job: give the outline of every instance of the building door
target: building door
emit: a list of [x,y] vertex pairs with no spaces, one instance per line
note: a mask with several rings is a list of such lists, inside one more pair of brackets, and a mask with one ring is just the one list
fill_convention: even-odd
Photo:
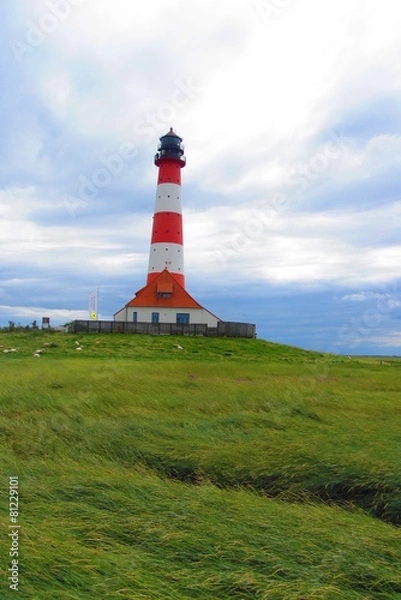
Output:
[[179,324],[183,324],[188,325],[190,321],[190,314],[188,313],[177,313],[176,316],[176,323]]
[[133,311],[133,322],[136,323],[137,323],[138,312],[137,314],[136,310],[134,313]]
[[151,320],[152,324],[158,324],[159,322],[159,313],[157,312],[152,312]]

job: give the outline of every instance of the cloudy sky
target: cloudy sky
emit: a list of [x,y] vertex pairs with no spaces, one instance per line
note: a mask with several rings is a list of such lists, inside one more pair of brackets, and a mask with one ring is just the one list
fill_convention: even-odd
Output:
[[53,325],[88,316],[88,293],[99,287],[101,319],[109,319],[145,284],[157,174],[153,161],[158,139],[173,126],[186,145],[187,166],[183,172],[186,283],[189,293],[224,320],[255,322],[259,337],[307,348],[351,354],[401,354],[401,202],[400,181],[401,133],[401,5],[398,0],[162,0],[3,0],[0,9],[1,47],[0,144],[0,326],[11,320],[25,324],[48,315]]

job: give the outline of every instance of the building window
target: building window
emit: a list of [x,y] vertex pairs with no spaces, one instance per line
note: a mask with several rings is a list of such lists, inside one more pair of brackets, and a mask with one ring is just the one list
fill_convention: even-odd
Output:
[[137,323],[138,314],[135,310],[135,312],[133,312],[133,322],[136,323]]
[[190,320],[190,314],[188,313],[177,313],[176,316],[176,323],[179,324],[189,324]]
[[159,313],[157,312],[152,312],[151,318],[151,322],[154,324],[158,324],[159,322]]

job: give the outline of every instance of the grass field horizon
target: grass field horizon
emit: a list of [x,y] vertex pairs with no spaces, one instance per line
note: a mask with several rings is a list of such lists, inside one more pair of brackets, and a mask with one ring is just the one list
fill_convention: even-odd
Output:
[[30,331],[0,333],[0,422],[4,528],[0,546],[3,581],[0,597],[14,597],[7,583],[9,556],[7,486],[9,476],[18,476],[20,500],[20,546],[19,597],[33,599],[127,598],[142,599],[343,599],[401,598],[401,489],[400,360],[389,357],[344,357],[299,349],[262,340],[104,334],[71,335],[56,332]]

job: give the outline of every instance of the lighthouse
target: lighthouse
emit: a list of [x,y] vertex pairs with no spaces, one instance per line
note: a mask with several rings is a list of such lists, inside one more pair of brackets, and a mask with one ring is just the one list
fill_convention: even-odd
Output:
[[170,127],[170,131],[161,137],[153,163],[158,167],[156,195],[152,227],[148,269],[146,283],[125,306],[114,315],[114,321],[137,323],[140,330],[140,324],[199,325],[216,328],[221,321],[218,317],[206,309],[189,294],[185,287],[184,264],[184,244],[181,190],[181,169],[187,164],[184,154],[183,139]]
[[169,132],[160,138],[158,150],[153,161],[158,168],[158,175],[156,197],[151,238],[151,242],[147,280],[147,284],[151,283],[163,270],[167,269],[178,283],[185,289],[183,239],[183,227],[181,193],[181,169],[186,165],[186,159],[184,155],[183,140],[170,128]]
[[171,129],[161,137],[154,158],[154,163],[158,169],[156,196],[151,232],[149,259],[145,286],[138,290],[129,302],[115,313],[113,321],[74,321],[68,330],[77,333],[83,331],[95,331],[143,333],[162,335],[180,335],[238,337],[256,337],[256,329],[254,324],[223,321],[204,307],[190,295],[186,288],[184,272],[184,243],[181,192],[181,169],[187,164],[184,154],[183,139]]

